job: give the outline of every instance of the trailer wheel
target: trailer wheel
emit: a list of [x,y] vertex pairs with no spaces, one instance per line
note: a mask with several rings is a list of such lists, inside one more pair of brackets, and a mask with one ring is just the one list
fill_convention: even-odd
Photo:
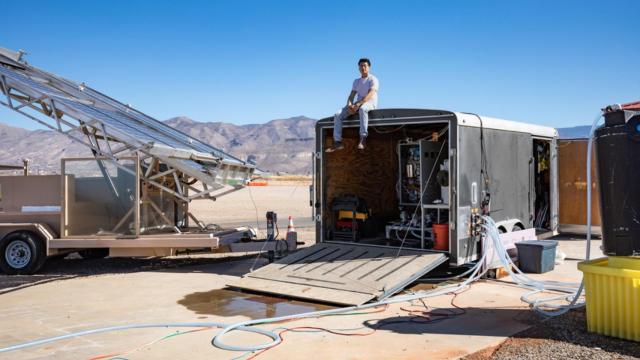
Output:
[[108,256],[109,254],[109,248],[95,248],[91,249],[88,249],[82,250],[78,252],[82,257],[84,259],[102,259]]
[[43,241],[36,235],[27,231],[20,231],[6,235],[0,242],[0,269],[5,273],[9,275],[14,275],[33,274],[41,268],[46,259],[46,250]]
[[522,225],[518,224],[514,224],[511,230],[511,232],[519,231],[524,230],[524,227]]

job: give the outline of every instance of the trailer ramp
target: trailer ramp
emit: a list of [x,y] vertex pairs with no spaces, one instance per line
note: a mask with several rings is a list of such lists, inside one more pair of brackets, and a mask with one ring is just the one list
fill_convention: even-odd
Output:
[[394,294],[447,260],[446,254],[410,249],[403,249],[398,254],[398,249],[376,246],[353,244],[322,243],[311,246],[250,273],[235,282],[228,284],[230,287],[284,296],[345,305],[360,305],[372,300],[381,300]]

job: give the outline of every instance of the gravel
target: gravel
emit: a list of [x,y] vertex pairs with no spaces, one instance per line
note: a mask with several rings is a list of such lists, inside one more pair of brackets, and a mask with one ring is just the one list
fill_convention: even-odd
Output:
[[488,349],[466,356],[465,360],[473,360],[490,359],[495,360],[510,359],[582,359],[595,360],[604,359],[635,359],[640,358],[640,343],[610,337],[588,332],[586,326],[586,314],[584,309],[578,309],[555,318],[538,320],[534,326],[508,339],[496,348]]

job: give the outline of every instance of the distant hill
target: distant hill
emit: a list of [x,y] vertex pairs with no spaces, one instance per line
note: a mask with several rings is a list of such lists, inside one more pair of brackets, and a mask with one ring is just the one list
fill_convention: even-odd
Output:
[[22,158],[30,159],[30,168],[47,173],[60,173],[60,159],[63,157],[76,156],[74,157],[87,156],[91,156],[91,152],[83,145],[77,143],[63,135],[52,131],[44,130],[39,130],[31,131],[24,129],[10,126],[0,123],[0,164],[13,165],[22,165]]
[[167,120],[166,123],[227,152],[242,159],[252,158],[260,168],[273,172],[284,172],[296,174],[309,174],[311,169],[311,155],[315,144],[313,140],[316,120],[301,116],[284,119],[273,120],[263,124],[237,125],[219,122],[207,123],[201,123],[185,117],[178,117]]
[[[218,122],[199,122],[187,117],[175,117],[164,122],[229,153],[241,159],[252,159],[262,169],[273,172],[283,172],[295,174],[309,174],[311,167],[311,155],[314,145],[314,132],[315,120],[302,116],[273,120],[263,124],[238,125]],[[0,123],[0,164],[21,164],[21,159],[28,158],[33,169],[48,173],[58,173],[60,169],[60,158],[66,157],[91,156],[91,152],[85,147],[56,132],[45,130],[30,131]]]

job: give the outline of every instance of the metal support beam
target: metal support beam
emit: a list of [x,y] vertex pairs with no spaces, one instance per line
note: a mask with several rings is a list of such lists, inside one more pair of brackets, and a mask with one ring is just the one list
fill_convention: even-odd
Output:
[[7,106],[11,108],[12,109],[14,109],[10,93],[11,88],[7,85],[6,78],[3,74],[1,77],[0,75],[0,83],[2,84],[3,92],[7,98],[8,104]]
[[168,170],[155,174],[149,177],[149,179],[153,180],[159,178],[169,175],[176,172],[176,169],[172,168],[169,168]]

